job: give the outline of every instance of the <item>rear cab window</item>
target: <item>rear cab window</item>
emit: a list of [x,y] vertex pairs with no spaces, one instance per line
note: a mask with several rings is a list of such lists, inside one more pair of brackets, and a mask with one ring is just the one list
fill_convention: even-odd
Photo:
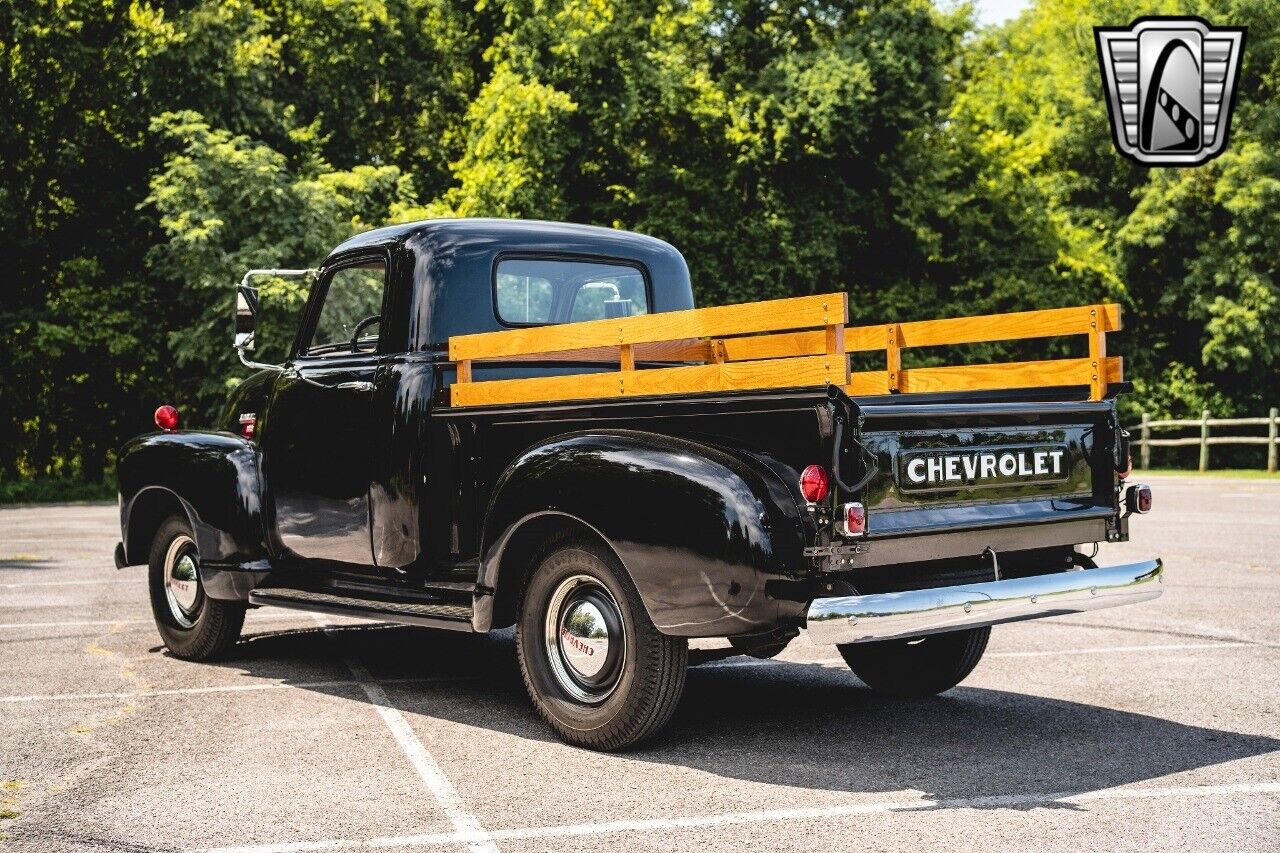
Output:
[[494,287],[494,304],[499,321],[508,326],[548,325],[649,314],[649,297],[646,277],[638,266],[621,262],[534,258],[508,258],[500,260],[496,267]]

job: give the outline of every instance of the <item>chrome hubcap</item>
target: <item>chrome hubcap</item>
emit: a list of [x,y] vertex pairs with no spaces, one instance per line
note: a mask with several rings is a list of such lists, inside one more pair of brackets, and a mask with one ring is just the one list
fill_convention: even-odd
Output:
[[559,637],[561,651],[569,668],[581,677],[590,678],[597,675],[604,667],[609,647],[609,632],[602,613],[596,605],[588,601],[579,601],[567,610],[560,624]]
[[164,582],[166,599],[172,616],[181,627],[190,628],[194,626],[197,617],[202,595],[198,577],[198,556],[194,541],[187,535],[178,535],[171,543],[166,553],[164,565]]
[[603,702],[616,686],[621,674],[625,637],[620,612],[611,594],[595,579],[585,575],[576,575],[565,580],[555,590],[548,605],[545,629],[547,652],[558,685],[572,698],[585,703]]

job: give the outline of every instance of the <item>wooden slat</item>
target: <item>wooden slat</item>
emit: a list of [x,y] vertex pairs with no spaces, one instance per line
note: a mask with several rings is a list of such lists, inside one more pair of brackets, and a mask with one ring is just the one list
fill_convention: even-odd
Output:
[[[1014,340],[1090,333],[1090,310],[1101,308],[1101,332],[1119,331],[1122,326],[1120,306],[1115,303],[1101,306],[1086,306],[982,316],[910,322],[898,324],[901,346],[905,348]],[[846,329],[846,349],[850,352],[870,351],[884,348],[883,325],[877,326],[851,327]]]
[[818,357],[715,364],[578,375],[456,383],[450,386],[451,406],[463,406],[573,400],[649,395],[817,386],[841,383],[846,375],[839,360]]
[[[914,322],[898,324],[902,348],[988,342],[1068,335],[1083,335],[1091,332],[1089,311],[1094,305],[1008,314]],[[824,351],[824,335],[820,332],[790,332],[725,340],[728,360],[740,360],[815,355]],[[846,352],[863,352],[886,349],[885,325],[847,327],[844,332]],[[1103,331],[1118,331],[1122,325],[1120,305],[1102,305]]]
[[494,358],[640,343],[819,327],[844,322],[847,315],[847,294],[840,293],[662,313],[617,319],[607,319],[451,337],[449,343],[450,360]]
[[[631,345],[635,359],[640,362],[705,362],[713,360],[714,354],[713,341],[687,340]],[[606,346],[548,353],[540,353],[476,360],[475,364],[530,363],[553,361],[562,362],[615,363],[619,361],[620,351],[618,346]]]
[[[826,335],[823,330],[787,332],[749,337],[726,338],[723,342],[726,361],[754,360],[772,358],[809,356],[823,354],[826,350]],[[846,352],[848,345],[846,336]]]
[[[1089,359],[1061,359],[1043,361],[902,369],[900,373],[900,390],[904,393],[918,393],[1089,385],[1092,372]],[[846,390],[852,397],[889,394],[887,370],[854,373]],[[1108,382],[1120,382],[1123,378],[1123,362],[1118,356],[1106,359]]]

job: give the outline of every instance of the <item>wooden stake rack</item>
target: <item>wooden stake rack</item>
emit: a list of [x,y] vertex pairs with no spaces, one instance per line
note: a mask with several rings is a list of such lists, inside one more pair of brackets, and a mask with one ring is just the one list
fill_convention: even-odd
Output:
[[[457,364],[457,379],[450,389],[450,404],[456,407],[834,385],[841,386],[852,396],[1087,385],[1092,400],[1102,399],[1109,384],[1123,381],[1123,359],[1106,355],[1106,333],[1121,330],[1121,310],[1116,303],[973,317],[847,327],[847,293],[836,293],[647,315],[450,337],[449,356]],[[902,368],[902,349],[1077,335],[1088,337],[1088,357],[959,366]],[[618,370],[552,376],[474,381],[473,368],[478,364],[541,361],[614,364]],[[883,350],[885,369],[851,373],[847,353]]]

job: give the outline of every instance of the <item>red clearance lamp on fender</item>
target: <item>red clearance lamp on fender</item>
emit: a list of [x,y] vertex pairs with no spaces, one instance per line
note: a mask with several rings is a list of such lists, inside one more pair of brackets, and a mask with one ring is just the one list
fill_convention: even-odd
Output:
[[158,428],[166,432],[172,432],[177,430],[180,422],[180,418],[178,410],[174,407],[170,405],[162,405],[155,410],[154,417],[155,422]]
[[818,465],[810,465],[803,470],[800,479],[800,488],[803,496],[808,503],[817,503],[822,501],[829,492],[829,481],[827,471]]

